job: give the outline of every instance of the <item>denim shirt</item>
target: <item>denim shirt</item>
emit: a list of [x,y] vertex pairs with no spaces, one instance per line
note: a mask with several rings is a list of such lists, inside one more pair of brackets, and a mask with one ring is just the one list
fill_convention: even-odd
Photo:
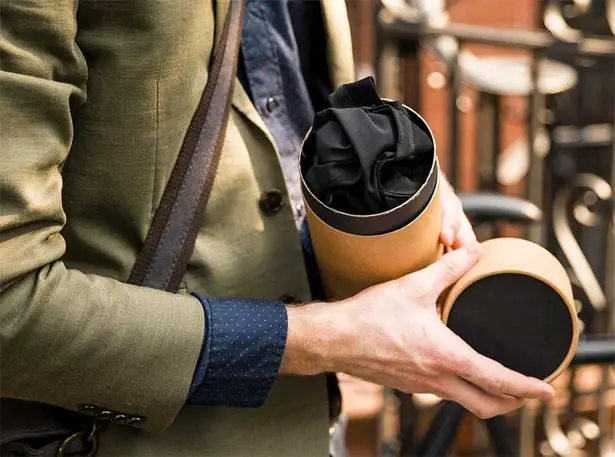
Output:
[[[305,221],[298,171],[298,156],[300,145],[311,124],[314,113],[326,107],[331,89],[327,73],[326,54],[326,41],[320,2],[312,0],[247,0],[238,67],[238,77],[275,140],[295,217],[304,247],[306,266],[314,298],[323,298]],[[190,404],[255,407],[263,403],[278,373],[287,338],[287,315],[284,303],[265,300],[217,298],[204,297],[194,293],[204,306],[206,323],[203,349],[197,367],[188,398]]]

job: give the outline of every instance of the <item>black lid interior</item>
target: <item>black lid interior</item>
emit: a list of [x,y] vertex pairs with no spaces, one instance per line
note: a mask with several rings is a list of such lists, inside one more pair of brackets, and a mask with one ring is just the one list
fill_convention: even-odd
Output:
[[479,353],[497,361],[507,367],[520,373],[540,379],[548,378],[561,364],[565,359],[572,343],[573,333],[573,323],[571,314],[563,298],[548,284],[527,275],[512,273],[506,273],[486,277],[468,286],[458,297],[452,307],[446,325]]

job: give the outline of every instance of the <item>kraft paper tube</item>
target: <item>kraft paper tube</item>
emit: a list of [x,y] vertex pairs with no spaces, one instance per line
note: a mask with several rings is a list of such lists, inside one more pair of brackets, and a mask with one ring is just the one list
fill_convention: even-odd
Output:
[[412,109],[405,107],[413,121],[429,136],[434,145],[432,166],[427,180],[413,197],[401,205],[389,211],[370,215],[353,215],[341,212],[326,206],[311,192],[302,176],[302,188],[305,202],[308,223],[315,254],[324,288],[329,299],[344,299],[374,285],[397,278],[422,268],[432,263],[442,255],[443,248],[439,241],[441,226],[441,210],[439,190],[440,177],[434,137],[426,122]]
[[[550,382],[568,366],[575,352],[579,336],[579,330],[570,281],[561,263],[543,247],[522,239],[501,238],[483,242],[479,262],[441,297],[443,322],[478,352],[516,371]],[[430,138],[433,144],[433,159],[429,175],[417,193],[406,202],[386,212],[368,215],[354,215],[338,211],[323,204],[308,187],[301,174],[302,187],[311,238],[325,292],[330,299],[344,299],[372,286],[424,268],[442,256],[443,248],[439,240],[441,228],[440,179],[435,141],[427,123],[414,111],[405,106],[410,117]]]
[[579,334],[578,318],[575,309],[571,283],[563,266],[551,253],[541,246],[526,240],[510,238],[497,238],[482,243],[481,258],[448,292],[443,301],[442,317],[445,324],[478,352],[501,363],[511,369],[549,382],[558,377],[569,364],[576,350]]

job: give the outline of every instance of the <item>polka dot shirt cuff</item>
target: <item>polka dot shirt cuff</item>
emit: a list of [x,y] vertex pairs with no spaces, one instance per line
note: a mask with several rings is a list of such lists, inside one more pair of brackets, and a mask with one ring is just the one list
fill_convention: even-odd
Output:
[[258,407],[264,402],[277,376],[284,352],[287,334],[287,315],[284,303],[257,299],[203,298],[197,294],[193,294],[203,305],[206,319],[204,343],[202,353],[199,359],[187,403],[197,405],[243,407]]

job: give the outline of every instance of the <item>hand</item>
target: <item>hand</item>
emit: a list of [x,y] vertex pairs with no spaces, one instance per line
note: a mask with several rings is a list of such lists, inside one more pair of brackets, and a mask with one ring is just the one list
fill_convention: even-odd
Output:
[[480,418],[489,418],[519,408],[527,398],[551,399],[554,392],[551,386],[543,382],[512,371],[476,352],[442,323],[436,312],[435,301],[442,290],[451,285],[477,261],[478,253],[464,248],[460,248],[442,257],[439,261],[420,271],[369,289],[348,300],[331,303],[318,303],[288,308],[288,320],[289,330],[282,372],[307,375],[326,371],[343,373],[408,393],[431,393],[459,403]]
[[441,174],[440,194],[442,209],[442,226],[440,238],[441,242],[446,246],[456,249],[463,247],[468,247],[477,243],[476,237],[471,225],[464,212],[461,202],[455,193],[452,187],[443,174]]

